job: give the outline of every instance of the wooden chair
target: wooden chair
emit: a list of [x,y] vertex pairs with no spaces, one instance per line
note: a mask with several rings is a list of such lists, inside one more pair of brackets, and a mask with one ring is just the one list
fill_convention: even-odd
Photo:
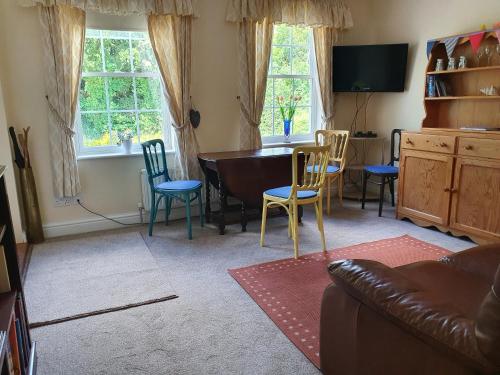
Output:
[[[382,214],[382,212],[384,197],[384,192],[385,184],[388,183],[390,188],[392,204],[393,208],[395,205],[395,200],[394,181],[398,178],[399,172],[399,167],[395,166],[395,161],[399,162],[401,133],[402,129],[393,129],[391,133],[391,158],[388,165],[373,165],[364,167],[363,174],[362,206],[363,210],[365,206],[367,183],[370,182],[380,186],[379,205],[379,218]],[[380,177],[380,182],[368,181],[371,175]],[[396,137],[398,138],[397,142],[398,146],[396,149]]]
[[[331,215],[331,190],[333,181],[338,180],[338,194],[340,205],[342,205],[343,193],[343,187],[344,183],[343,178],[343,173],[346,161],[347,148],[349,137],[349,131],[339,130],[317,130],[315,133],[315,142],[316,146],[322,146],[331,145],[330,154],[330,161],[327,167],[326,177],[327,197],[327,214]],[[310,173],[313,167],[308,165],[307,172]]]
[[[322,208],[323,189],[328,163],[330,159],[330,145],[326,146],[310,146],[296,147],[293,152],[292,159],[292,185],[270,189],[264,192],[263,197],[263,205],[260,246],[264,246],[264,241],[267,213],[267,208],[280,207],[285,209],[289,216],[288,235],[293,238],[294,244],[294,257],[298,259],[298,228],[299,206],[314,203],[318,228],[320,232],[323,250],[326,251],[323,223]],[[299,183],[299,166],[298,159],[299,153],[303,153],[304,157],[303,178]],[[306,169],[309,164],[313,167],[310,173],[306,173]]]
[[[149,184],[151,189],[151,200],[149,230],[149,236],[152,236],[153,228],[157,213],[159,204],[164,197],[165,201],[165,222],[168,226],[168,220],[171,210],[172,201],[175,199],[179,200],[185,204],[186,210],[188,238],[192,240],[191,211],[191,202],[198,198],[200,214],[200,223],[203,228],[204,222],[201,191],[202,187],[202,182],[197,180],[180,180],[174,181],[169,177],[163,140],[155,139],[142,143],[142,147],[147,171]],[[163,181],[157,183],[161,178]]]

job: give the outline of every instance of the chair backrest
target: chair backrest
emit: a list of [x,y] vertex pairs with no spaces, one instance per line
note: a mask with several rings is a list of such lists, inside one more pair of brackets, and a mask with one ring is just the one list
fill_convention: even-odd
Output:
[[[292,194],[297,191],[306,190],[313,190],[317,191],[323,188],[327,168],[330,157],[330,145],[324,146],[301,146],[294,149],[292,157],[293,164],[292,177],[293,175],[292,188]],[[302,181],[299,181],[299,167],[298,158],[299,154],[304,154],[304,161],[302,175]],[[307,171],[308,166],[313,168],[309,171]]]
[[163,176],[165,181],[170,181],[166,159],[164,143],[161,139],[156,139],[144,142],[141,144],[143,152],[149,183],[152,188],[154,185],[154,179]]
[[389,164],[389,165],[394,166],[395,161],[399,162],[400,158],[400,151],[401,135],[401,131],[404,129],[393,129],[391,133],[391,158]]
[[349,131],[345,130],[317,130],[315,133],[315,142],[316,146],[323,146],[330,145],[330,163],[336,163],[342,172],[343,168],[344,170],[346,159],[346,154],[349,137]]

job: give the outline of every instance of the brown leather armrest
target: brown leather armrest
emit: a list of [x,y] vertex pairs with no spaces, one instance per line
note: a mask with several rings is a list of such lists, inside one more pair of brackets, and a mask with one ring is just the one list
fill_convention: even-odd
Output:
[[492,284],[494,279],[497,268],[500,263],[500,243],[485,245],[479,246],[457,253],[444,257],[440,261],[445,263],[452,267],[474,274],[485,279],[488,283]]
[[329,269],[332,279],[349,294],[396,324],[429,344],[439,348],[474,367],[489,371],[494,370],[494,366],[484,357],[479,349],[474,330],[475,322],[454,311],[453,307],[435,299],[429,292],[420,290],[420,287],[397,270],[388,267],[378,262],[366,260],[345,260],[331,263]]

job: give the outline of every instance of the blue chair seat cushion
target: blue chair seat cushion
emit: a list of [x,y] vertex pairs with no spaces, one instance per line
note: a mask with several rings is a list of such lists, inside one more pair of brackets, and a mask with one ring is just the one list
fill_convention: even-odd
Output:
[[194,190],[201,187],[202,183],[201,181],[197,180],[178,180],[174,181],[170,181],[161,183],[157,185],[155,185],[155,189],[160,190],[168,190],[185,191]]
[[[338,166],[327,165],[327,173],[337,173],[340,169]],[[313,168],[312,166],[308,166],[307,168],[307,172],[310,173],[312,172]],[[320,166],[314,166],[315,173],[318,173],[319,167]]]
[[[287,199],[290,195],[291,190],[291,186],[283,186],[285,187],[281,187],[270,189],[265,191],[265,194],[270,195],[275,197]],[[297,195],[299,199],[305,199],[314,197],[318,194],[316,193],[318,192],[310,190],[306,190],[304,191],[299,191],[298,190]]]
[[386,165],[375,165],[373,166],[367,166],[363,169],[368,172],[372,174],[389,175],[397,175],[399,172],[399,168],[394,166]]

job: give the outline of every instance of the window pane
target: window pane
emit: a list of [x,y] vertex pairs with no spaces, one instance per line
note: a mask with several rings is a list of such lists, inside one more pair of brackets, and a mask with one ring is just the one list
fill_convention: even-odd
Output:
[[106,70],[108,72],[131,72],[130,61],[130,54],[129,41],[121,39],[105,39],[104,42],[105,64]]
[[305,47],[292,47],[292,65],[293,69],[292,74],[303,75],[310,75],[309,53],[309,49]]
[[291,74],[290,50],[290,47],[272,47],[272,66],[273,74]]
[[108,124],[108,117],[106,113],[99,113],[95,114],[94,113],[90,114],[82,114],[81,117],[83,133],[83,142],[85,147],[106,146],[110,144],[110,140]]
[[112,128],[111,136],[111,140],[113,144],[118,143],[118,139],[117,132],[123,132],[128,131],[134,134],[133,142],[138,143],[137,131],[135,113],[111,113],[111,130]]
[[292,134],[308,134],[311,132],[310,127],[310,107],[297,107],[297,109],[293,121],[292,130]]
[[293,26],[295,27],[291,27],[292,31],[292,44],[297,45],[307,45],[309,40],[310,31],[311,30],[305,27]]
[[156,78],[136,78],[136,91],[139,109],[160,109],[161,105],[161,101],[160,80]]
[[276,97],[281,96],[285,97],[285,102],[288,102],[288,98],[292,95],[293,95],[293,79],[289,78],[276,78],[275,81],[275,100],[274,105],[278,107],[278,104],[276,100]]
[[273,109],[271,108],[264,108],[264,110],[261,119],[261,124],[259,128],[262,136],[272,136],[273,134],[273,128],[272,113]]
[[309,105],[310,103],[311,91],[311,80],[309,79],[294,79],[294,95],[302,97],[302,98],[299,103],[299,105]]
[[267,81],[265,97],[265,104],[263,104],[267,107],[268,105],[269,107],[273,106],[274,101],[273,88],[273,79],[268,79]]
[[86,38],[100,38],[101,33],[100,30],[92,29],[86,29]]
[[140,141],[143,142],[153,139],[163,139],[163,118],[161,113],[157,112],[150,112],[144,113],[144,112],[139,114],[140,136]]
[[134,64],[134,72],[153,72],[157,71],[157,66],[154,54],[151,47],[149,41],[145,40],[132,40],[132,49]]
[[279,108],[274,108],[274,135],[284,135],[284,130],[283,119],[281,114]]
[[109,91],[110,99],[110,109],[115,110],[126,110],[135,109],[135,106],[133,92],[133,78],[108,78]]
[[273,29],[273,44],[283,44],[287,45],[291,44],[291,40],[290,27],[284,24],[280,24],[282,25],[275,25]]
[[109,30],[102,30],[102,32],[103,38],[118,39],[124,39],[128,40],[130,33],[129,31]]
[[82,78],[80,86],[80,109],[83,111],[87,111],[106,110],[105,85],[104,78],[100,77],[86,77]]
[[103,70],[102,61],[101,44],[101,40],[96,38],[86,38],[84,48],[84,55],[83,66],[82,68],[83,72],[99,72]]

